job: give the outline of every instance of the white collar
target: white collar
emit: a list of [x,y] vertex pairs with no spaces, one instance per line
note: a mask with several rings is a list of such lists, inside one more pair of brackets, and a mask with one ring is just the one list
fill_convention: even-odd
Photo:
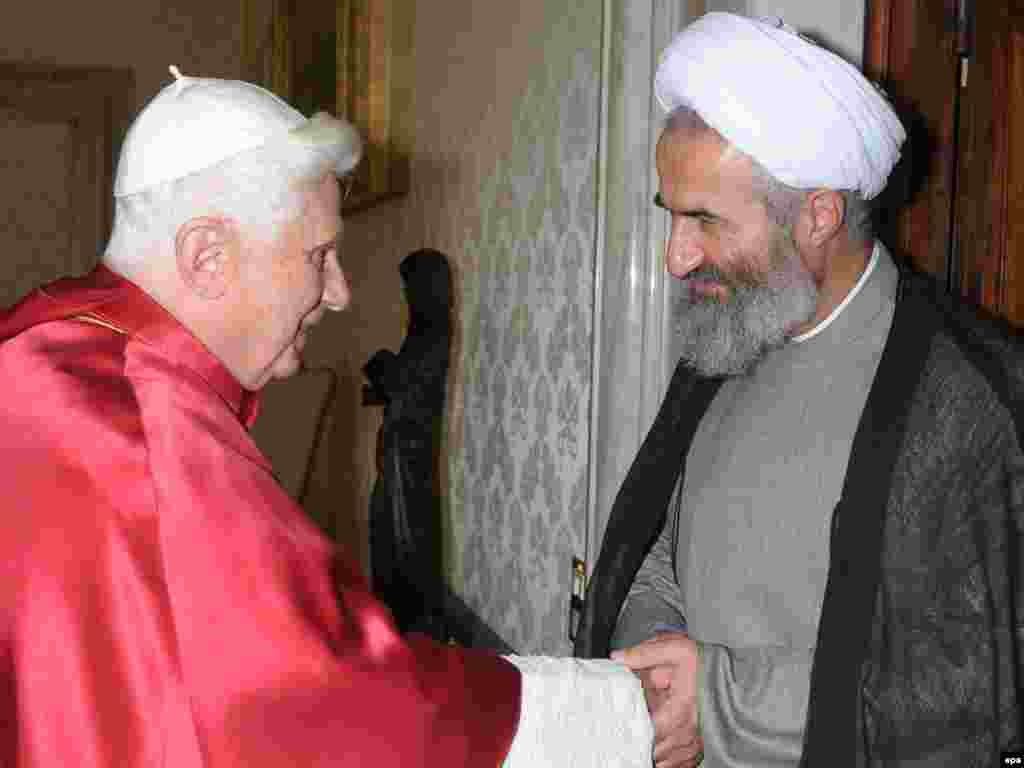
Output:
[[879,243],[876,240],[870,261],[856,284],[848,293],[841,303],[837,305],[825,319],[813,328],[799,335],[792,337],[791,342],[800,343],[809,340],[823,331],[836,319],[861,290],[873,272],[880,257]]

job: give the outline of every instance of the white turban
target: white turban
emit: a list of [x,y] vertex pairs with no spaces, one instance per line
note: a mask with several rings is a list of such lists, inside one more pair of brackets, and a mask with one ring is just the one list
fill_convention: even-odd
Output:
[[883,94],[851,64],[801,36],[778,20],[758,20],[726,13],[708,13],[681,31],[664,52],[655,77],[655,94],[664,109],[670,112],[681,106],[690,107],[710,126],[743,152],[755,159],[782,183],[801,189],[820,188],[859,191],[866,200],[878,196],[899,156],[906,132]]

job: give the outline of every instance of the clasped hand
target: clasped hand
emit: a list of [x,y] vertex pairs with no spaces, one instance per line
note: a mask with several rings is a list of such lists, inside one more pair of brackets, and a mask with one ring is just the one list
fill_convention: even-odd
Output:
[[653,638],[630,648],[612,653],[612,658],[623,663],[638,676],[642,684],[655,732],[654,761],[656,768],[695,768],[703,759],[703,742],[698,725],[697,694],[697,674],[699,659],[696,644],[685,632],[659,633]]

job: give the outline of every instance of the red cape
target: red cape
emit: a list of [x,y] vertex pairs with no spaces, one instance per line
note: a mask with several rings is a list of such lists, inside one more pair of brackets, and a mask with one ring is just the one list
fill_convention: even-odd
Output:
[[247,433],[258,403],[194,337],[136,286],[101,266],[89,276],[50,284],[0,316],[0,446],[5,476],[0,547],[0,765],[97,768],[137,766],[484,766],[499,766],[510,747],[518,721],[521,683],[517,669],[497,656],[400,637],[388,612],[370,593],[360,573],[342,558],[273,479],[269,465]]

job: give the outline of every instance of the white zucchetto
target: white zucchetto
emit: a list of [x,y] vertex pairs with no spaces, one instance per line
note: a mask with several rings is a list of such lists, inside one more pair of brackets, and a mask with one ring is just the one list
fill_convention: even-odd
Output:
[[783,184],[803,189],[857,190],[868,200],[882,192],[907,134],[884,94],[851,64],[804,37],[778,19],[761,20],[720,12],[706,14],[681,31],[663,53],[655,78],[655,94],[667,112],[683,106],[693,109],[705,122],[743,152],[755,159]]
[[283,140],[308,146],[339,145],[345,148],[335,172],[340,175],[349,172],[359,160],[362,150],[362,141],[352,124],[321,112],[308,119],[270,91],[249,82],[183,76],[176,66],[170,66],[174,81],[162,89],[146,106],[131,125],[122,145],[115,178],[114,197],[128,196],[210,168],[241,153],[262,147],[272,141]]

